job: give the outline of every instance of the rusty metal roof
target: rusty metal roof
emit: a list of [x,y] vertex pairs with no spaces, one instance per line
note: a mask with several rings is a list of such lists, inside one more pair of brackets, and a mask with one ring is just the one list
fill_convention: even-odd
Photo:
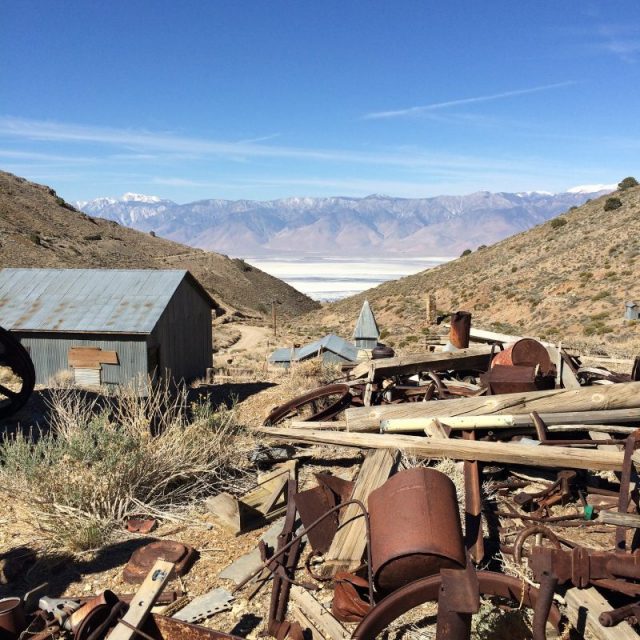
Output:
[[187,270],[101,269],[21,269],[5,268],[0,271],[0,326],[10,330],[27,331],[147,334],[151,332],[182,280],[187,278],[213,307],[214,302]]

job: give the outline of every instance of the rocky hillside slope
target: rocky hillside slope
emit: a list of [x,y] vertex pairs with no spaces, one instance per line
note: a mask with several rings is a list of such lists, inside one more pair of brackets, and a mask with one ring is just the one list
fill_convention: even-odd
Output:
[[58,197],[52,189],[0,171],[0,267],[47,267],[144,268],[187,269],[192,272],[225,310],[256,316],[270,312],[272,300],[277,302],[279,313],[292,316],[317,308],[318,304],[281,281],[237,259],[189,247],[124,227],[113,221],[92,217],[78,211]]
[[[593,350],[604,348],[609,352],[630,356],[640,352],[640,322],[624,321],[625,301],[630,300],[640,303],[640,187],[634,187],[592,200],[532,229],[430,270],[382,285],[363,294],[334,303],[306,317],[306,325],[336,330],[355,319],[363,300],[369,299],[387,343],[409,348],[412,343],[421,343],[429,328],[425,326],[425,296],[430,293],[436,294],[438,311],[470,310],[477,326],[504,332],[533,335]],[[620,207],[614,208],[605,205],[612,198],[619,199]]]

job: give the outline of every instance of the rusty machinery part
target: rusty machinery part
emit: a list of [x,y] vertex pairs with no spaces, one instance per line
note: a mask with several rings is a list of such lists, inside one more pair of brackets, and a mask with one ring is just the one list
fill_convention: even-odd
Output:
[[514,542],[514,552],[513,554],[516,564],[521,564],[522,559],[524,543],[531,536],[539,534],[548,539],[556,549],[561,549],[561,545],[560,541],[554,532],[549,528],[539,524],[538,524],[527,527],[520,532]]
[[603,627],[613,627],[624,621],[626,621],[633,625],[637,624],[640,619],[640,602],[635,602],[612,610],[601,613],[598,619],[600,623]]
[[[535,546],[530,550],[529,563],[537,582],[545,575],[554,576],[560,585],[570,581],[576,588],[584,588],[603,580],[614,582],[618,580],[640,580],[640,555],[636,553],[626,553],[599,551],[577,546],[569,550],[547,547]],[[613,589],[617,590],[614,584]]]
[[188,572],[192,565],[199,556],[198,552],[191,546],[171,540],[163,540],[150,543],[139,548],[133,553],[122,574],[123,580],[131,584],[141,583],[158,559],[164,559],[175,564],[171,576],[181,576]]
[[371,548],[372,564],[370,568],[377,589],[384,593],[391,592],[411,582],[434,574],[445,568],[463,568],[467,563],[455,487],[451,479],[445,474],[434,469],[418,467],[398,472],[370,494],[368,503],[371,528]]
[[13,384],[0,383],[0,419],[10,416],[24,406],[31,394],[35,385],[35,369],[28,352],[11,332],[0,327],[0,369],[9,369],[13,377],[20,382]]
[[[271,411],[264,422],[264,426],[273,426],[294,415],[304,416],[304,420],[312,422],[331,419],[348,407],[351,403],[352,399],[349,385],[340,383],[323,386],[296,397]],[[308,410],[311,415],[305,415]]]
[[[438,600],[443,577],[439,574],[412,582],[384,598],[368,613],[356,629],[352,637],[356,640],[373,640],[395,620],[412,609],[429,602],[434,602]],[[500,597],[534,609],[539,598],[539,590],[514,577],[490,571],[477,571],[478,588],[480,595]],[[553,602],[549,612],[548,620],[556,630],[560,630],[561,614]]]
[[[278,559],[286,553],[292,546],[296,544],[312,530],[323,522],[325,518],[329,517],[335,512],[351,504],[356,504],[360,509],[365,522],[367,565],[370,568],[372,564],[371,557],[371,534],[369,517],[367,508],[361,500],[351,499],[334,507],[318,518],[308,526],[304,528],[279,550],[275,552],[272,556],[245,578],[233,589],[232,593],[236,593],[249,583],[252,579],[261,573],[264,569],[271,570],[274,560]],[[374,602],[374,595],[373,582],[371,577],[372,573],[369,571],[368,589],[370,601]]]
[[513,366],[526,366],[539,367],[541,375],[547,375],[554,371],[555,368],[551,361],[548,351],[540,342],[531,338],[523,338],[509,345],[502,351],[496,354],[491,361],[491,367],[496,365]]

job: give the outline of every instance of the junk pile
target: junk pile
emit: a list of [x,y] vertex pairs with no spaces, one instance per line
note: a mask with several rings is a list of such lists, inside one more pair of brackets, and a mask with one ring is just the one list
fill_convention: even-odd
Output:
[[[577,355],[538,340],[476,332],[493,343],[471,346],[470,314],[454,314],[447,347],[439,352],[372,360],[353,368],[347,380],[308,393],[273,411],[259,431],[273,439],[302,446],[306,443],[369,450],[352,486],[336,478],[318,476],[316,487],[297,493],[293,479],[289,479],[286,522],[273,553],[265,552],[263,564],[250,577],[270,572],[274,577],[269,633],[277,637],[302,637],[307,629],[314,637],[368,639],[390,629],[418,606],[431,602],[436,609],[435,638],[460,640],[472,637],[472,617],[487,598],[501,611],[529,608],[530,635],[537,640],[569,632],[595,638],[638,638],[635,627],[640,621],[640,523],[637,467],[640,463],[640,371],[637,358],[630,374],[614,373],[603,367],[584,366]],[[454,482],[428,461],[457,460],[463,479],[461,517]],[[314,596],[320,584],[330,584],[333,594],[330,609]],[[398,462],[407,455],[423,463],[406,469]],[[305,546],[305,581],[295,574]]]
[[[206,500],[206,510],[232,539],[264,527],[257,548],[236,558],[213,579],[214,589],[194,599],[165,589],[170,578],[187,572],[198,557],[197,549],[173,540],[154,541],[136,551],[123,571],[124,580],[141,586],[127,598],[107,591],[90,598],[55,599],[36,592],[0,601],[0,638],[99,640],[237,637],[207,627],[223,610],[250,615],[265,610],[263,635],[298,640],[369,640],[381,635],[401,637],[428,623],[438,640],[498,637],[474,628],[483,609],[520,618],[534,640],[557,637],[636,638],[640,615],[640,521],[637,467],[640,461],[640,366],[636,360],[629,375],[583,364],[580,356],[538,340],[472,331],[468,312],[453,314],[448,343],[441,351],[369,360],[351,369],[345,379],[305,394],[274,410],[259,430],[265,437],[251,458],[259,471],[256,484],[244,493],[221,493]],[[329,473],[305,462],[324,458],[329,467],[342,446],[362,457],[357,474]],[[155,522],[140,518],[127,523],[131,531],[149,532]],[[475,336],[490,343],[469,346]],[[167,606],[162,612],[151,611],[158,603]],[[230,633],[241,633],[238,623]]]

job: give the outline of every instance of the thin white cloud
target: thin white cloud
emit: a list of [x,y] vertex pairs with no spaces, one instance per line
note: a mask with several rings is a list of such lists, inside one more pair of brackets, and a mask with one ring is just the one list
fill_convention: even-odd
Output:
[[374,112],[363,115],[363,119],[382,119],[418,115],[432,111],[458,106],[499,100],[508,98],[551,90],[569,86],[576,84],[573,80],[564,82],[545,85],[524,89],[514,90],[488,95],[459,99],[419,106],[415,106],[397,110]]
[[250,158],[294,159],[307,161],[338,162],[357,164],[400,167],[429,171],[439,168],[446,168],[469,171],[492,169],[510,172],[516,170],[516,164],[510,160],[489,161],[485,158],[478,158],[471,156],[457,156],[436,152],[426,152],[422,150],[362,151],[335,149],[320,149],[263,144],[246,141],[236,142],[187,137],[165,132],[161,133],[156,132],[33,120],[4,116],[0,116],[0,137],[58,143],[92,145],[92,152],[96,144],[122,148],[135,152],[153,152],[162,151],[166,153],[221,157],[230,160],[245,160]]

